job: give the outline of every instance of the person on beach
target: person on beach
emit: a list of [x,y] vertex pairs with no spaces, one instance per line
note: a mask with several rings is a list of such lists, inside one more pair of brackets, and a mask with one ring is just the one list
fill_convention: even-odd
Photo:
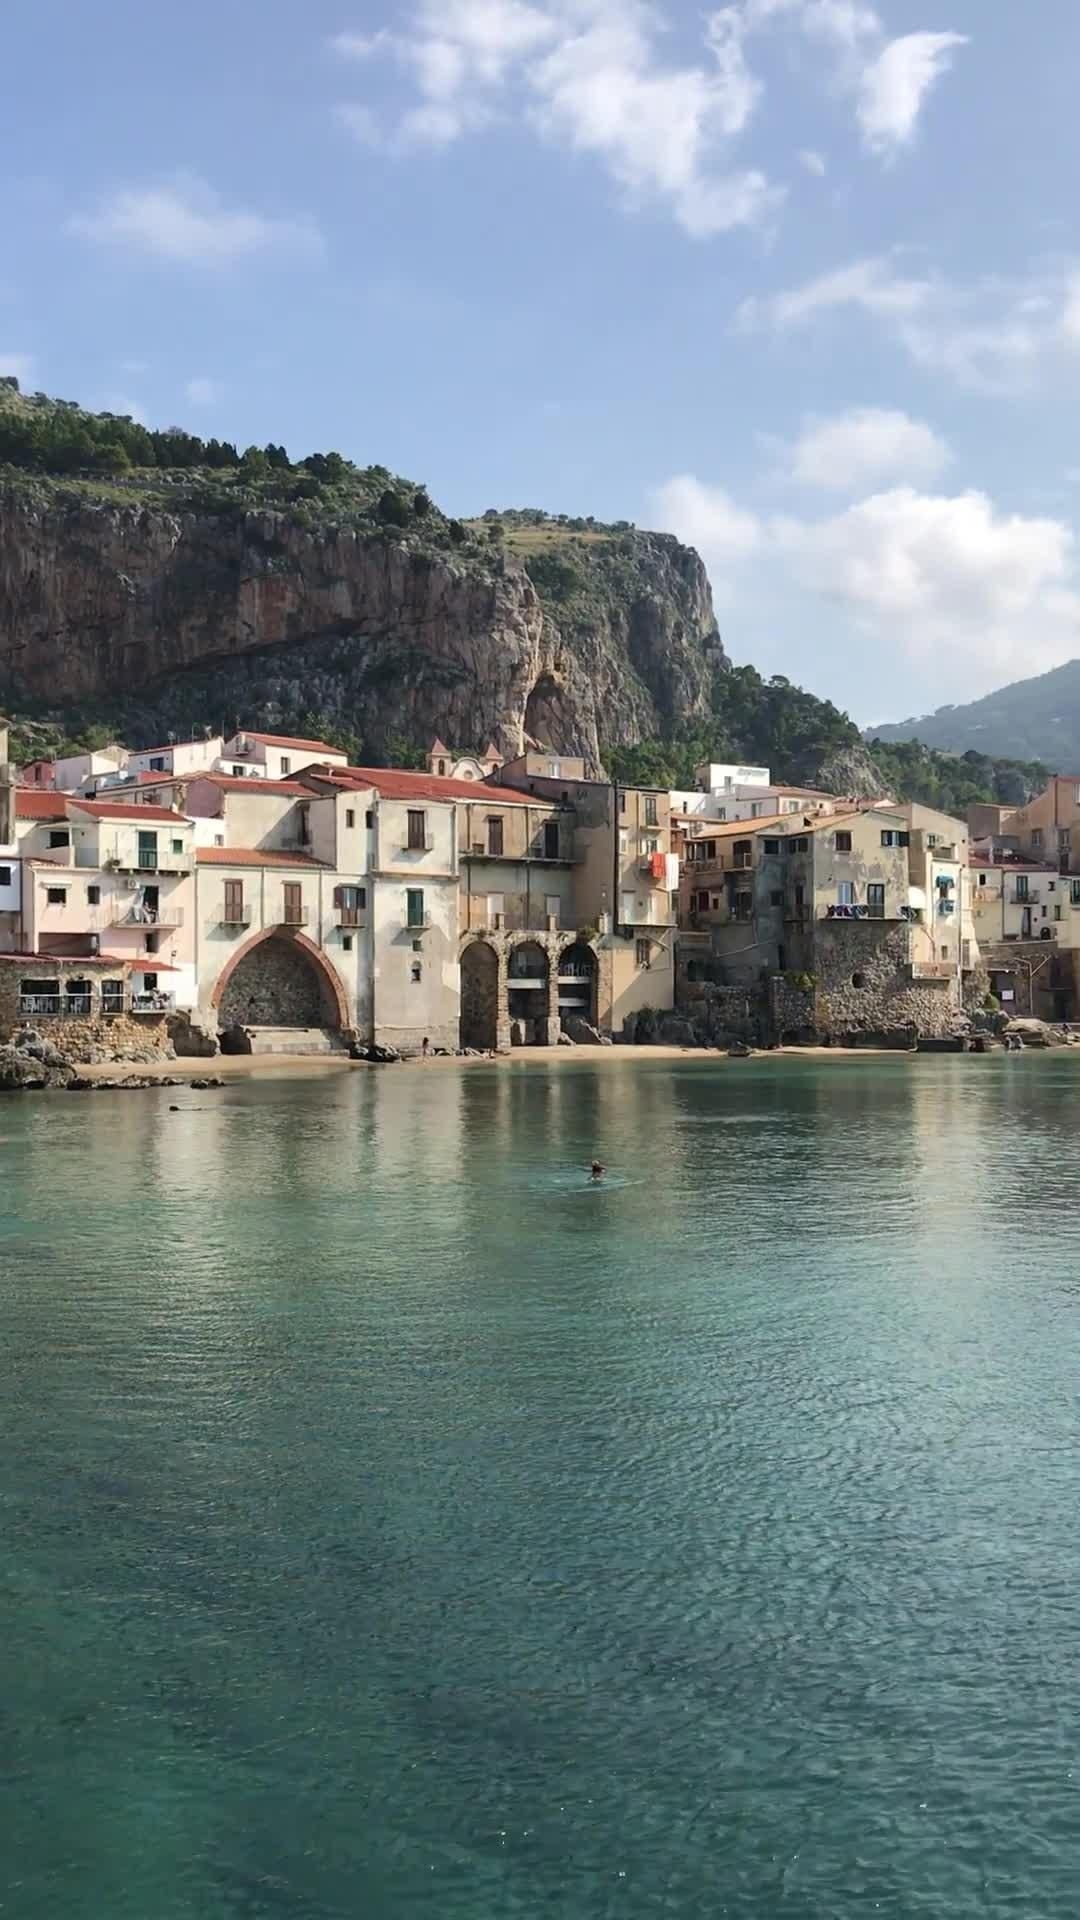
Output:
[[425,1036],[422,1041],[422,1058],[426,1059],[430,1057],[430,1043],[429,1038]]

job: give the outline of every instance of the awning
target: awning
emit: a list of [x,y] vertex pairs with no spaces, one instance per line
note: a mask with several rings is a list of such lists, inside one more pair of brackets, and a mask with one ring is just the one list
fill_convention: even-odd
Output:
[[110,965],[127,966],[132,973],[156,973],[182,970],[175,966],[151,956],[132,961],[125,955],[102,956]]

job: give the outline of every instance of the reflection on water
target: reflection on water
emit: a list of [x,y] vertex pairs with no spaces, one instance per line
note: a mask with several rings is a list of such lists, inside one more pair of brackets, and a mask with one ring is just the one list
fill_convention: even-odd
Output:
[[221,1095],[50,1097],[5,1104],[0,1215],[0,1331],[7,1389],[0,1404],[0,1622],[7,1654],[0,1906],[28,1920],[202,1920],[205,1915],[477,1920],[507,1916],[981,1916],[1064,1920],[1075,1911],[1073,1732],[1080,1554],[1075,1438],[1078,1229],[1070,1202],[1080,1076],[1070,1058],[915,1059],[396,1070],[231,1086]]

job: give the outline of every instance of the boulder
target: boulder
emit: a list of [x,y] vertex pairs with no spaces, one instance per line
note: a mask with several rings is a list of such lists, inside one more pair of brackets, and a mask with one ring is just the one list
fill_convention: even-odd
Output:
[[74,1076],[74,1069],[64,1061],[50,1064],[39,1058],[20,1051],[12,1044],[0,1046],[0,1092],[26,1091],[67,1086]]
[[571,1048],[575,1046],[575,1042],[567,1032],[560,1032],[557,1043],[558,1046]]
[[[201,1090],[220,1089],[226,1084],[221,1076],[195,1077],[188,1083],[193,1090]],[[166,1084],[177,1084],[170,1080]]]
[[598,1028],[587,1021],[581,1015],[567,1014],[564,1021],[564,1031],[575,1044],[601,1045],[604,1037]]
[[729,1057],[738,1058],[744,1058],[751,1057],[753,1049],[743,1041],[737,1039],[728,1044],[727,1052]]
[[350,1047],[350,1057],[373,1064],[388,1064],[400,1061],[401,1055],[393,1046],[373,1045],[354,1045]]
[[168,1015],[167,1030],[170,1043],[179,1057],[215,1057],[220,1050],[216,1026],[204,1025],[197,1014],[184,1010]]

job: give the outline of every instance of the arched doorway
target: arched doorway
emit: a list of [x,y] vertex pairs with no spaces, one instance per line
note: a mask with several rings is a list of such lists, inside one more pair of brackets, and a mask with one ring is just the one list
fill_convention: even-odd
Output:
[[307,937],[275,928],[248,941],[224,968],[211,999],[221,1027],[257,1026],[337,1029],[351,1024],[343,987],[319,949]]
[[461,1045],[485,1050],[494,1049],[497,1043],[499,982],[499,959],[494,949],[486,941],[473,941],[464,948],[461,958],[461,992],[460,1037]]
[[564,950],[559,956],[557,981],[559,1018],[564,1024],[568,1016],[576,1016],[594,1025],[596,1018],[596,982],[597,974],[596,955],[593,949],[584,942],[579,941]]
[[525,1044],[542,1044],[545,1038],[548,1012],[549,964],[545,950],[535,941],[526,941],[514,947],[511,953],[508,968],[508,1009],[511,1023],[520,1023]]

